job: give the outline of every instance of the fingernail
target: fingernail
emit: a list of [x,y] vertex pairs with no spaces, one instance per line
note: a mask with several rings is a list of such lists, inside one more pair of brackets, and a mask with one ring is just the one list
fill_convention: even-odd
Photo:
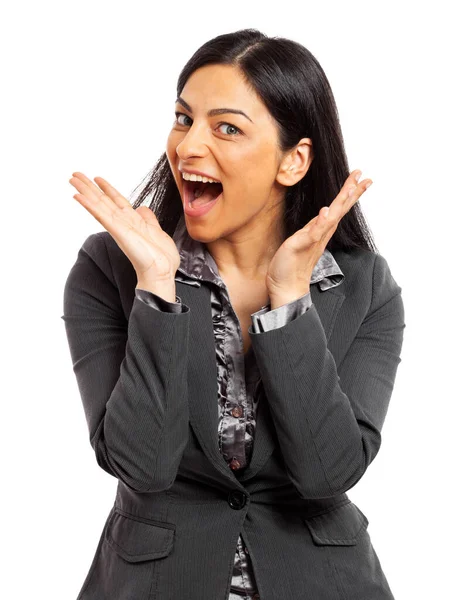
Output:
[[369,186],[370,188],[370,185],[374,182],[368,182],[365,187],[367,189]]
[[358,183],[360,178],[360,177],[362,173],[362,171],[357,171],[359,172],[355,174],[354,178]]

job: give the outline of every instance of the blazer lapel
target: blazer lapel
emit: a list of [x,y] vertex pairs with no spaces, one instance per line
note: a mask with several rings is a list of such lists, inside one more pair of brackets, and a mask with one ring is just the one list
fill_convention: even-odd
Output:
[[[216,352],[210,303],[210,291],[203,283],[199,288],[177,281],[177,293],[191,310],[190,325],[190,337],[188,375],[189,403],[190,423],[205,454],[219,471],[234,482],[247,480],[252,477],[264,466],[274,449],[276,434],[265,394],[261,392],[258,406],[255,436],[250,464],[242,473],[234,473],[229,467],[219,449],[218,442],[218,414]],[[338,286],[321,292],[316,284],[312,284],[310,289],[312,299],[321,320],[328,343],[332,333],[335,322],[345,296]]]
[[204,452],[214,466],[229,479],[236,481],[234,474],[227,464],[219,449],[218,442],[218,393],[215,340],[211,315],[210,291],[203,283],[199,288],[176,280],[177,294],[181,298],[183,303],[190,307],[190,321],[188,377],[188,390],[190,423]]

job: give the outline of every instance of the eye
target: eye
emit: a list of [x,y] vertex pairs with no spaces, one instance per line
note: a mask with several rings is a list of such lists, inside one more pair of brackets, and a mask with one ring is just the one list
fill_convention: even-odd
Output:
[[176,123],[181,124],[179,125],[184,125],[184,123],[181,123],[179,119],[181,117],[186,117],[186,119],[190,119],[189,118],[186,114],[178,112],[175,112],[176,119]]
[[234,134],[231,133],[231,136],[234,136],[242,132],[235,126],[229,123],[223,122],[218,125],[218,127],[220,127],[224,125],[233,129],[238,133]]
[[[231,128],[236,131],[233,133],[225,132],[225,136],[226,135],[233,137],[237,135],[242,134],[242,131],[238,128],[232,124],[226,122],[222,122],[218,124],[218,127],[227,126],[225,127]],[[175,123],[176,123],[183,126],[188,126],[188,123],[181,122],[179,118],[184,117],[192,121],[189,116],[183,113],[179,112],[175,112],[176,119]]]

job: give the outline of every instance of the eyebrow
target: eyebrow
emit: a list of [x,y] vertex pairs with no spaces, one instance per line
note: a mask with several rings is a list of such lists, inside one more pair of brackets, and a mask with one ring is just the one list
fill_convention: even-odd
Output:
[[[254,123],[253,122],[248,115],[241,110],[237,109],[229,108],[214,108],[216,109],[211,109],[207,112],[207,116],[211,117],[214,116],[229,113],[238,114],[242,115],[247,118],[250,122]],[[175,102],[180,104],[187,110],[192,113],[193,112],[191,108],[187,102],[180,97],[178,97]]]

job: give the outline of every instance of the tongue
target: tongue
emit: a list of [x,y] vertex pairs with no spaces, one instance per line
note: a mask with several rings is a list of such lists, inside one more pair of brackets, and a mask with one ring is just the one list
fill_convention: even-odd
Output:
[[206,183],[208,184],[202,184],[200,189],[204,189],[202,193],[198,198],[193,198],[191,202],[192,206],[200,206],[204,205],[213,200],[215,200],[222,191],[222,186],[219,184]]

